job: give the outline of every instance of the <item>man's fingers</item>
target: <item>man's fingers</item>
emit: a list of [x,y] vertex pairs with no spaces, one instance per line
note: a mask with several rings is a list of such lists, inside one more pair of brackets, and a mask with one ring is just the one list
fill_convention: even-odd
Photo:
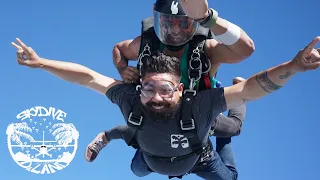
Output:
[[137,68],[129,66],[129,68],[128,66],[126,70],[131,72],[137,75],[138,77],[140,75],[139,70]]
[[130,70],[131,69],[126,69],[123,73],[129,76],[134,76],[135,74],[135,72]]
[[128,68],[136,74],[136,75],[140,75],[140,73],[138,69],[134,67],[130,67]]
[[22,65],[26,65],[26,62],[23,60],[19,58],[17,58],[17,60],[18,64]]
[[320,66],[320,62],[318,62],[320,61],[308,64],[305,65],[305,69],[311,70],[314,69],[312,70],[319,68]]
[[129,83],[134,82],[138,80],[140,76],[139,70],[137,68],[129,66],[130,67],[128,67],[124,70],[123,70],[121,74],[122,78],[125,83]]
[[139,76],[133,72],[132,71],[128,71],[128,72],[129,73],[125,74],[128,78],[129,79],[131,80],[129,81],[135,81],[139,79]]
[[18,38],[16,38],[16,40],[24,51],[29,52],[29,50],[27,46]]
[[312,51],[316,45],[320,40],[320,36],[317,36],[316,38],[312,40],[312,42],[307,45],[304,49],[304,54],[308,56],[309,56]]
[[319,61],[320,57],[320,56],[319,52],[315,49],[314,48],[310,55],[311,62],[314,62]]
[[135,81],[139,80],[139,76],[135,74],[134,76],[131,76],[131,80],[134,81]]
[[129,74],[124,74],[123,76],[123,80],[132,81],[132,76],[128,75]]
[[17,54],[17,58],[22,59],[20,60],[24,60],[23,54],[24,53],[20,52],[15,53]]
[[19,52],[19,50],[23,50],[22,47],[13,42],[10,43],[13,45]]

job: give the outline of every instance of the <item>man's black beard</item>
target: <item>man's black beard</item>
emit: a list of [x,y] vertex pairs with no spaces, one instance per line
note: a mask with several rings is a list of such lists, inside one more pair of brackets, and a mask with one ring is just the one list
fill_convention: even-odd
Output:
[[[177,114],[178,115],[180,114],[178,113],[180,110],[182,100],[180,99],[177,104],[173,105],[175,106],[170,106],[170,104],[166,103],[161,103],[149,102],[145,105],[142,106],[142,108],[146,113],[146,114],[151,120],[158,121],[164,121],[176,118]],[[162,109],[158,110],[152,108],[153,105],[164,106]]]

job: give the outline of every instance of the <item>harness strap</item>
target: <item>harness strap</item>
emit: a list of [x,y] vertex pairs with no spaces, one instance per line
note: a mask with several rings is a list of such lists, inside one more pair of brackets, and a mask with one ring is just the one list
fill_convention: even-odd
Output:
[[151,50],[153,45],[152,40],[153,39],[152,34],[151,34],[147,32],[141,35],[141,42],[140,46],[138,59],[137,68],[139,71],[141,77],[141,68],[143,65],[143,60],[145,56],[150,56],[151,54]]
[[125,139],[126,142],[128,146],[132,146],[133,148],[138,149],[139,147],[138,143],[134,140],[134,136],[135,136],[137,130],[141,128],[143,125],[143,113],[141,107],[141,102],[139,97],[138,97],[135,102],[132,112],[130,113],[128,118],[127,121],[128,126],[130,127],[128,133],[128,138]]
[[196,95],[196,92],[197,91],[188,89],[184,91],[184,93],[182,103],[182,112],[181,114],[182,118],[180,121],[180,125],[182,132],[188,140],[189,141],[189,145],[193,151],[197,152],[200,149],[202,149],[202,143],[199,138],[197,132],[196,125],[195,127],[195,122],[193,118],[192,108],[194,100]]
[[[178,162],[180,161],[196,155],[200,155],[203,154],[204,156],[208,153],[212,151],[212,145],[209,139],[205,146],[201,148],[196,151],[194,151],[188,154],[180,156],[168,157],[163,157],[154,155],[144,151],[141,149],[142,152],[149,157],[154,159],[158,159],[166,161],[174,162]],[[202,156],[201,158],[203,158]],[[201,162],[201,159],[200,160]]]
[[203,74],[203,79],[205,86],[206,89],[211,89],[212,87],[211,83],[210,76],[209,74],[205,74],[204,76]]
[[150,17],[145,19],[141,22],[142,26],[141,33],[141,38],[139,52],[138,62],[137,67],[141,73],[140,69],[143,64],[142,59],[145,55],[149,55],[150,56],[152,52],[159,49],[159,45],[160,41],[157,37],[155,33],[153,25],[154,23],[154,17]]
[[[197,152],[193,152],[186,155],[175,157],[162,157],[153,155],[144,151],[142,151],[144,154],[151,158],[159,159],[173,162],[177,162],[183,160],[183,159],[191,157],[195,155],[200,155],[200,156],[196,164],[200,163],[204,161],[211,156],[210,155],[210,154],[213,149],[212,143],[211,142],[209,137],[205,147],[201,149],[200,148]],[[176,176],[168,176],[168,179],[177,178],[182,179],[182,178],[185,174],[184,175]],[[153,173],[154,171],[150,169]]]

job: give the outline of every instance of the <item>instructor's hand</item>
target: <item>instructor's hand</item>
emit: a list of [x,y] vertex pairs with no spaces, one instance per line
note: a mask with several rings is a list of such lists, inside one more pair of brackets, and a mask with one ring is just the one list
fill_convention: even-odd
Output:
[[189,17],[196,20],[204,18],[208,16],[208,1],[206,0],[179,0],[184,11],[187,15]]
[[139,70],[137,68],[129,66],[125,67],[118,68],[119,74],[120,72],[121,77],[125,83],[137,83],[139,81],[140,75]]

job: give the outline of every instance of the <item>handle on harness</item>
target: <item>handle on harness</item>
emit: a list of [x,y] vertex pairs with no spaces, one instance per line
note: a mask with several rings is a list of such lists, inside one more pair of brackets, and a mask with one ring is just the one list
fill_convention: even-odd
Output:
[[214,78],[212,77],[210,77],[210,80],[213,88],[217,88],[221,87],[222,83]]

